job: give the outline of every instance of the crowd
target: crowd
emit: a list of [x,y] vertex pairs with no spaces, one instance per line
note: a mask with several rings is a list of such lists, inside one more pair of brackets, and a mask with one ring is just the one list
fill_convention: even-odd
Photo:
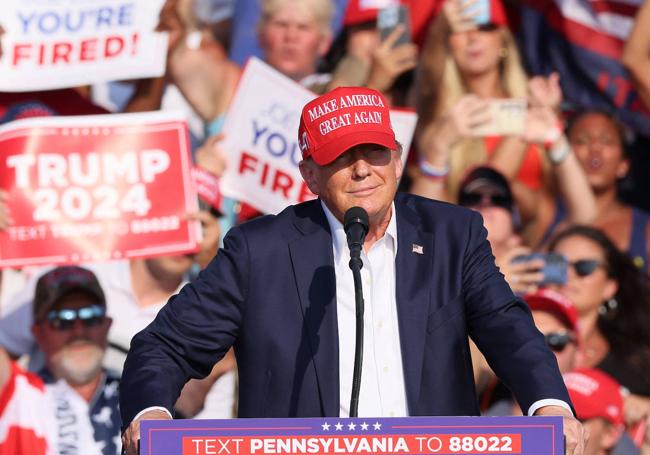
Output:
[[[481,213],[495,260],[510,287],[530,306],[535,323],[556,356],[577,415],[591,433],[586,454],[650,454],[650,338],[650,222],[647,180],[650,106],[650,2],[625,2],[627,16],[619,18],[616,40],[607,17],[619,10],[556,2],[522,2],[442,0],[338,0],[167,0],[160,12],[158,29],[170,32],[165,76],[159,78],[28,93],[0,93],[0,124],[31,116],[105,114],[182,108],[188,114],[195,164],[219,178],[229,166],[221,142],[230,132],[222,128],[242,70],[241,57],[258,54],[270,66],[319,95],[339,86],[365,86],[379,91],[396,107],[416,110],[419,121],[399,190],[468,207]],[[167,301],[210,262],[229,226],[261,214],[244,203],[226,199],[219,211],[205,209],[187,215],[201,222],[204,233],[199,253],[95,263],[2,270],[0,285],[0,454],[120,454],[119,375],[132,337],[149,324]],[[205,379],[188,382],[175,406],[177,418],[230,418],[237,415],[237,366],[230,351]],[[522,414],[508,390],[498,382],[481,353],[471,345],[476,389],[485,416]],[[409,8],[410,26],[400,25],[382,37],[376,23],[379,9],[399,2]],[[613,74],[626,74],[634,90],[624,101],[596,73],[599,51]],[[0,189],[0,230],[12,225],[5,192]],[[567,51],[565,39],[588,50]],[[576,17],[590,18],[577,33]],[[540,45],[538,33],[547,33],[548,40]]]

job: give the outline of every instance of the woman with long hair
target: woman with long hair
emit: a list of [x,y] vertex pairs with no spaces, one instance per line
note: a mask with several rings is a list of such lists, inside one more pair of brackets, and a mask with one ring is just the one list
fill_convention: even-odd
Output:
[[[533,245],[540,239],[553,218],[553,203],[557,191],[565,198],[570,223],[590,223],[595,215],[595,203],[581,168],[560,128],[557,113],[562,96],[558,76],[528,78],[522,66],[514,39],[508,28],[503,7],[499,0],[490,0],[490,21],[479,26],[468,24],[459,17],[460,0],[446,0],[443,10],[431,27],[422,53],[416,80],[416,103],[419,119],[416,140],[419,166],[411,168],[409,174],[413,181],[411,192],[432,198],[455,202],[459,184],[467,170],[477,165],[487,164],[501,172],[510,182],[525,228],[523,234],[527,244]],[[495,121],[491,110],[498,102],[517,99],[523,107],[512,116],[512,123],[520,122],[521,131],[501,136],[486,136],[486,127]],[[517,102],[512,102],[512,108],[516,110]],[[546,143],[544,148],[536,145]]]
[[646,275],[640,272],[629,257],[618,249],[608,236],[596,228],[583,226],[573,226],[559,233],[550,244],[549,250],[564,255],[569,263],[567,284],[557,287],[558,291],[573,301],[579,313],[580,341],[580,354],[578,358],[578,367],[597,367],[604,370],[635,394],[650,396],[650,377],[647,373],[650,368],[650,296]]

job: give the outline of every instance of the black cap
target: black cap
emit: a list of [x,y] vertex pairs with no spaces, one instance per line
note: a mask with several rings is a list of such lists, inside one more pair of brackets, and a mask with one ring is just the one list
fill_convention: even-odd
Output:
[[491,167],[485,166],[478,166],[469,171],[461,182],[458,198],[458,204],[464,206],[472,206],[476,205],[476,195],[489,191],[491,195],[500,196],[494,201],[498,201],[497,205],[502,207],[514,214],[514,199],[508,181],[503,174]]
[[47,313],[54,305],[58,301],[64,296],[73,292],[83,292],[92,296],[96,299],[96,303],[105,306],[105,297],[102,289],[96,277],[91,271],[81,267],[75,266],[62,266],[54,269],[41,276],[37,282],[33,304],[34,320],[38,322],[44,318]]

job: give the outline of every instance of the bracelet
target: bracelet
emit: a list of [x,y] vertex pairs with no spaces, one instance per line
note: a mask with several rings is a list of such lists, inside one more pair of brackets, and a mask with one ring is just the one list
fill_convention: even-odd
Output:
[[427,177],[434,180],[439,180],[445,178],[450,173],[450,168],[448,164],[441,168],[432,165],[424,159],[420,158],[418,162],[419,169],[422,174]]
[[547,149],[553,146],[553,145],[562,135],[563,131],[562,124],[558,123],[554,128],[549,131],[545,138],[543,142],[543,146]]
[[555,144],[550,150],[548,154],[550,160],[552,164],[558,165],[564,161],[568,156],[571,150],[570,144],[566,140],[562,140],[559,144]]

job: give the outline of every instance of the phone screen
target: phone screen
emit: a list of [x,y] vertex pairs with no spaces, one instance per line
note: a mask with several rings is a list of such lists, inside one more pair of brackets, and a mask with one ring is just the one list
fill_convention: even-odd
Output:
[[404,24],[404,31],[395,44],[395,46],[411,42],[410,31],[409,11],[407,5],[392,5],[379,10],[377,18],[377,28],[379,32],[381,41],[385,40],[387,36],[391,34],[394,29],[400,24]]
[[473,20],[476,25],[482,25],[490,23],[490,0],[461,0],[463,5],[463,9],[466,14],[474,15]]
[[512,98],[507,99],[493,99],[489,100],[489,105],[490,121],[473,128],[471,134],[478,137],[487,136],[518,136],[524,133],[527,104],[526,99]]
[[565,284],[567,280],[568,261],[564,256],[556,253],[534,253],[532,254],[515,257],[512,262],[514,263],[527,262],[539,259],[543,259],[545,263],[540,271],[544,277],[538,285],[543,286],[550,284]]

